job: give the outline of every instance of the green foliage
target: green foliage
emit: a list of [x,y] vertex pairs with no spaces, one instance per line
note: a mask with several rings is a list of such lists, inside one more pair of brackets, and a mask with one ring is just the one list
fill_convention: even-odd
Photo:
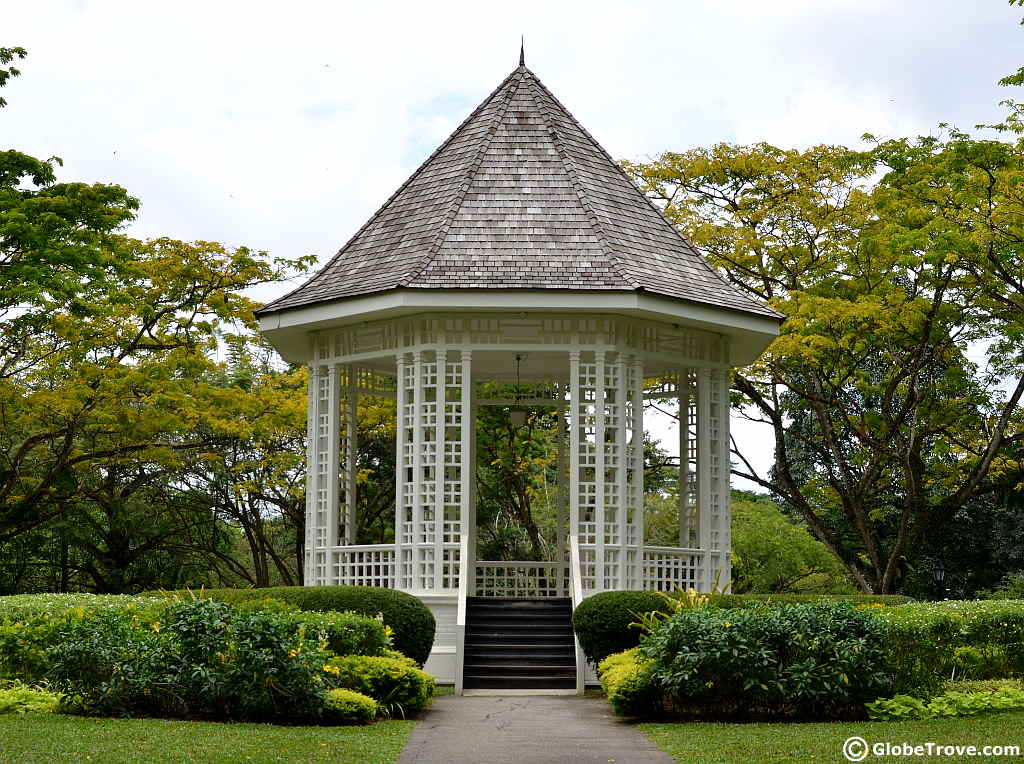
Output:
[[[609,655],[638,646],[643,632],[635,623],[645,614],[659,612],[667,616],[673,612],[660,593],[645,591],[618,591],[595,594],[585,599],[575,610],[572,617],[574,629],[583,651],[589,661],[596,664]],[[747,594],[741,595],[717,594],[708,604],[713,607],[734,608],[748,608],[771,604],[830,602],[848,602],[854,604],[899,604],[909,602],[911,598],[895,595],[830,595],[796,594],[764,595]]]
[[858,712],[862,704],[890,690],[891,682],[885,671],[884,629],[875,618],[846,604],[801,604],[751,609],[696,608],[676,613],[640,645],[640,654],[652,662],[651,671],[663,695],[681,712],[721,717],[738,716],[764,716],[841,718]]
[[602,687],[615,713],[621,716],[650,718],[661,712],[661,694],[651,670],[652,663],[641,656],[637,647],[626,651],[609,655],[598,664],[598,673]]
[[795,523],[782,512],[777,505],[765,496],[735,491],[731,502],[732,554],[732,592],[737,594],[752,593],[837,593],[854,591],[848,573],[828,548],[809,533],[805,525]]
[[198,601],[173,604],[163,613],[163,622],[148,623],[131,613],[109,611],[92,614],[71,621],[47,653],[50,664],[48,676],[75,707],[86,713],[105,715],[155,715],[175,717],[247,720],[317,720],[323,710],[325,689],[320,674],[328,654],[319,643],[270,614],[240,612],[225,603]]
[[332,652],[339,655],[384,655],[389,649],[391,641],[384,624],[376,619],[354,613],[330,611],[326,612],[301,611],[277,614],[276,618],[279,622],[287,623],[294,631],[303,626],[308,636],[326,640],[326,647]]
[[991,592],[987,593],[987,598],[992,599],[1024,600],[1024,571],[1007,574]]
[[[839,560],[862,591],[895,593],[927,534],[945,532],[954,513],[1014,467],[1012,434],[1020,432],[1017,389],[1007,396],[999,374],[1020,381],[1024,286],[1009,274],[1021,273],[1021,185],[1024,145],[952,139],[893,140],[864,151],[825,145],[796,150],[761,144],[741,146],[727,144],[663,154],[644,164],[625,163],[625,168],[674,223],[735,286],[786,314],[780,336],[757,362],[733,375],[734,402],[773,431],[777,445],[773,469],[748,477],[779,498]],[[967,357],[981,339],[999,371],[988,376]]]
[[62,695],[50,691],[21,685],[0,687],[0,715],[15,713],[55,713],[60,709]]
[[949,691],[926,700],[906,695],[897,695],[889,699],[882,698],[866,704],[870,718],[875,721],[896,721],[910,719],[930,719],[934,718],[968,716],[997,711],[1007,711],[1024,709],[1024,690],[1007,687],[993,691],[965,692]]
[[331,685],[356,691],[373,698],[379,705],[381,713],[389,716],[404,715],[421,710],[431,703],[435,684],[433,676],[400,660],[379,656],[341,656],[332,658],[322,667]]
[[0,676],[31,682],[43,681],[50,667],[49,650],[60,642],[63,630],[76,621],[95,614],[110,613],[153,622],[165,606],[159,599],[110,595],[65,594],[0,596]]
[[[372,587],[323,586],[319,587],[273,587],[261,589],[210,589],[202,592],[202,596],[216,600],[235,603],[268,597],[293,605],[304,611],[346,611],[375,618],[380,614],[383,618],[383,623],[392,629],[393,648],[414,659],[422,666],[426,661],[433,646],[436,623],[432,613],[417,597],[396,590]],[[195,595],[190,592],[162,593],[166,596],[186,597]]]
[[325,703],[325,716],[328,721],[337,721],[341,723],[367,723],[372,721],[376,718],[378,711],[378,704],[374,699],[355,691],[342,688],[336,688],[328,691]]
[[665,602],[654,592],[640,591],[600,592],[584,599],[572,614],[573,627],[582,650],[591,663],[598,664],[608,656],[625,651],[638,645],[642,631],[633,625],[642,614],[660,610]]

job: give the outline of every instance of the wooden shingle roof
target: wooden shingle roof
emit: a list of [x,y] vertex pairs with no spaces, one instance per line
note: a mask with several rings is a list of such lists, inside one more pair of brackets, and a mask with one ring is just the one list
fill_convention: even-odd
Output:
[[300,287],[262,308],[260,314],[396,289],[525,289],[641,291],[774,318],[781,314],[753,300],[722,279],[635,186],[614,161],[528,68],[522,65],[511,73],[314,277]]

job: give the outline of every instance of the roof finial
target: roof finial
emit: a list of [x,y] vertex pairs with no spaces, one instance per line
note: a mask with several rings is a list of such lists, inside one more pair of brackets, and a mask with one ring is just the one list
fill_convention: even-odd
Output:
[[525,65],[524,42],[524,36],[521,36],[521,46],[519,62],[519,66],[524,67]]

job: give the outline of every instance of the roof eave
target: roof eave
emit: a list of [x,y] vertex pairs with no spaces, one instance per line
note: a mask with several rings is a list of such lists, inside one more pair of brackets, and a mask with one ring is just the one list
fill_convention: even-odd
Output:
[[736,367],[748,365],[777,337],[784,316],[757,313],[676,298],[639,290],[619,290],[489,289],[398,288],[376,293],[275,310],[262,310],[257,313],[263,334],[286,360],[299,363],[308,362],[310,355],[309,333],[351,324],[432,312],[496,312],[500,311],[610,313],[677,323],[724,335],[730,338],[730,365]]

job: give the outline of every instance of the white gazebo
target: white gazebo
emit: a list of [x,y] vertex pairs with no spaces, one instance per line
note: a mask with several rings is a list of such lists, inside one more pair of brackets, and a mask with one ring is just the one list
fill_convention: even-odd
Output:
[[[468,634],[473,634],[473,598],[532,601],[582,598],[603,590],[690,587],[705,590],[730,578],[729,497],[729,368],[751,363],[777,334],[781,315],[747,297],[719,276],[632,183],[604,150],[522,62],[312,279],[258,312],[264,334],[286,359],[309,365],[309,441],[304,583],[309,585],[342,584],[398,588],[420,597],[433,610],[439,627],[428,668],[443,680],[470,687]],[[558,558],[546,561],[489,561],[476,559],[474,486],[476,410],[489,405],[548,407],[557,411],[561,437]],[[383,545],[355,545],[356,469],[356,407],[361,394],[393,398],[397,408],[395,542]],[[651,399],[677,401],[682,417],[678,548],[645,546],[643,502],[643,409]],[[576,650],[572,683],[495,680],[501,673],[479,656],[476,686],[583,686],[584,666]],[[480,382],[529,380],[529,399],[486,399]],[[498,629],[479,615],[480,631]],[[521,654],[536,657],[528,641]]]

